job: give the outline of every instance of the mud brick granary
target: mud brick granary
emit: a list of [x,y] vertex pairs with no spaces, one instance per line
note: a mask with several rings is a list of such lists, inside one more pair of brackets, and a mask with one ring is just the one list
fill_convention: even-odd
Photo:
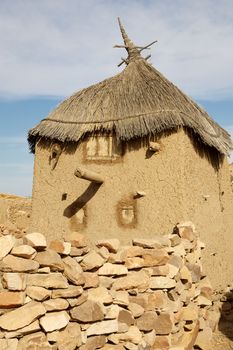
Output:
[[117,75],[77,92],[63,102],[34,128],[29,131],[29,144],[35,156],[31,231],[39,231],[51,239],[63,237],[68,231],[85,232],[91,239],[117,237],[124,243],[139,235],[149,238],[156,234],[166,234],[178,222],[185,220],[193,220],[207,245],[206,262],[215,274],[226,254],[230,254],[228,247],[233,245],[232,223],[233,203],[229,167],[227,156],[232,147],[230,135],[216,123],[212,119],[207,113],[156,70],[140,53],[152,44],[142,47],[136,46],[128,37],[119,20],[124,45],[116,46],[127,50],[128,57],[120,63],[127,66]]

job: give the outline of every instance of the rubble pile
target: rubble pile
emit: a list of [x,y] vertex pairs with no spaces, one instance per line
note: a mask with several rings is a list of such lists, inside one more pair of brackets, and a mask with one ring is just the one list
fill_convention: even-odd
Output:
[[130,246],[121,246],[118,239],[101,240],[91,244],[84,235],[74,232],[67,234],[64,240],[55,240],[47,244],[45,237],[39,233],[30,233],[19,239],[10,234],[6,234],[0,237],[0,349],[19,350],[40,349],[79,350],[93,350],[97,349],[108,350],[146,350],[165,349],[176,350],[207,349],[217,322],[217,318],[212,316],[212,289],[207,277],[203,274],[201,262],[201,251],[204,247],[197,235],[192,223],[184,223],[176,226],[172,234],[165,236],[157,236],[152,239],[135,238]]

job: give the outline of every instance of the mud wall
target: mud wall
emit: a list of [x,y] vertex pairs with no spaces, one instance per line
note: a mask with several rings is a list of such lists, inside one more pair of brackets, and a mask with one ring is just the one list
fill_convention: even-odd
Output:
[[0,223],[3,224],[10,224],[20,229],[28,229],[30,220],[31,212],[31,198],[19,197],[11,195],[0,194]]
[[[93,147],[85,142],[79,145],[70,145],[63,149],[55,165],[51,160],[51,146],[41,141],[36,148],[33,195],[32,217],[30,230],[42,232],[49,240],[64,237],[70,232],[77,231],[83,233],[92,239],[116,237],[116,233],[123,244],[128,244],[133,237],[141,235],[147,238],[152,238],[157,234],[167,234],[176,223],[189,218],[197,223],[197,227],[202,234],[208,248],[204,258],[207,271],[216,287],[220,283],[228,283],[227,275],[221,272],[228,269],[228,255],[232,255],[233,238],[232,233],[232,193],[230,187],[230,178],[227,161],[222,164],[217,164],[213,156],[208,159],[205,153],[201,152],[201,148],[193,143],[189,135],[182,130],[178,132],[159,136],[154,141],[160,142],[160,152],[148,152],[148,144],[145,140],[132,142],[122,150],[122,156],[111,160],[91,160],[86,157],[87,149]],[[74,172],[78,166],[104,176],[105,182],[101,185],[75,177]]]

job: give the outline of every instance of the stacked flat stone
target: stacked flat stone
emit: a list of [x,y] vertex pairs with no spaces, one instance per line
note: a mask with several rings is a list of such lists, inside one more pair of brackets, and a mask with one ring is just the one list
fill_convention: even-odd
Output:
[[74,232],[66,235],[63,240],[54,240],[47,245],[44,235],[37,233],[26,234],[22,239],[17,239],[11,235],[0,236],[0,349],[19,350],[40,349],[79,350],[93,350],[97,349],[108,350],[156,350],[191,350],[195,344],[200,349],[206,350],[216,324],[211,314],[212,303],[211,299],[212,289],[207,277],[203,274],[200,260],[203,247],[192,223],[184,223],[176,226],[172,234],[165,236],[157,236],[152,239],[134,239],[131,245],[122,247],[117,239],[99,240],[93,249],[84,235]]

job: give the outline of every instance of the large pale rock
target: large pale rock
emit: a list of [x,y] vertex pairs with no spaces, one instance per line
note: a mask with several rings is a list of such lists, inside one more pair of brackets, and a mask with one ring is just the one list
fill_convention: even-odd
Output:
[[117,276],[126,275],[128,273],[128,269],[124,266],[122,265],[118,265],[109,263],[105,263],[99,270],[98,273],[99,275],[108,276]]
[[15,243],[15,238],[11,235],[6,235],[8,236],[4,236],[0,237],[0,260],[4,258],[12,249]]
[[151,277],[150,282],[150,288],[153,289],[170,289],[175,287],[176,285],[176,281],[168,277],[162,277],[158,276],[160,277]]
[[165,265],[169,260],[169,257],[167,253],[164,249],[145,249],[142,258],[143,256],[144,262],[144,266],[149,267]]
[[45,307],[46,311],[57,311],[66,310],[69,306],[69,304],[67,300],[61,298],[57,298],[55,299],[51,299],[43,302],[43,306]]
[[170,347],[171,343],[171,341],[169,337],[167,336],[159,336],[157,335],[153,344],[151,348],[151,350],[159,349],[160,350],[169,350],[167,349],[171,350],[172,348]]
[[71,243],[69,242],[65,242],[61,240],[54,240],[50,242],[49,247],[51,249],[62,255],[69,255],[71,251]]
[[149,270],[151,276],[168,276],[169,272],[169,268],[168,263],[167,265],[151,267],[147,269]]
[[0,263],[0,267],[1,271],[8,272],[33,272],[37,271],[39,267],[39,263],[33,260],[16,257],[12,255],[7,255]]
[[98,253],[93,250],[92,250],[85,256],[81,263],[81,265],[84,271],[86,271],[94,269],[101,267],[104,263],[105,261]]
[[23,292],[1,291],[3,292],[0,292],[0,309],[3,308],[12,308],[16,307],[21,306],[24,304],[25,297],[25,293]]
[[100,335],[109,334],[113,333],[118,332],[118,324],[117,320],[109,320],[105,321],[97,322],[91,325],[86,331],[87,336],[96,335]]
[[117,319],[120,311],[120,307],[117,305],[109,305],[111,306],[107,307],[105,318],[106,319]]
[[47,338],[45,334],[41,332],[36,332],[38,333],[35,333],[27,335],[20,339],[18,345],[17,350],[54,350],[57,349],[53,347],[48,343]]
[[21,273],[15,273],[11,272],[9,273],[4,273],[2,279],[2,283],[4,287],[5,288],[12,291],[20,291],[25,290],[26,286],[26,275]]
[[167,313],[160,313],[162,314],[158,315],[155,321],[154,325],[154,329],[157,335],[167,335],[171,333],[173,326],[173,319],[171,314]]
[[195,232],[195,227],[193,223],[191,222],[183,222],[179,224],[178,224],[174,230],[174,232],[180,236],[181,238],[186,239],[192,242],[195,238],[196,237]]
[[74,320],[88,323],[89,322],[102,321],[104,318],[103,307],[98,303],[91,300],[88,300],[82,304],[78,306],[73,308],[70,312],[72,319]]
[[58,312],[54,312],[48,313],[44,316],[40,318],[40,324],[44,330],[46,332],[50,332],[61,329],[67,326],[69,322],[70,317],[66,311],[62,311]]
[[129,257],[131,258],[126,258],[125,261],[125,265],[129,270],[133,269],[136,269],[141,268],[145,266],[144,261],[145,260],[141,257]]
[[82,344],[81,336],[81,332],[80,325],[76,323],[69,323],[65,329],[59,332],[59,334],[57,338],[58,349],[61,350],[74,350],[77,348],[81,349],[80,348],[81,343]]
[[88,292],[88,300],[91,300],[95,302],[99,302],[105,304],[110,304],[112,301],[112,297],[107,288],[100,286],[101,287],[93,288],[89,289]]
[[74,258],[67,256],[69,257],[64,258],[63,260],[64,270],[64,274],[70,282],[76,285],[82,285],[85,283],[85,279],[83,275],[83,271],[81,267],[78,263]]
[[84,272],[83,275],[85,281],[84,288],[95,288],[99,286],[100,282],[100,281],[99,277],[97,273],[88,272]]
[[164,292],[160,290],[155,290],[154,292],[148,295],[148,299],[146,309],[147,311],[151,311],[157,309],[163,309],[167,307],[168,303],[168,299]]
[[0,327],[3,329],[10,331],[16,330],[20,328],[22,328],[28,325],[41,316],[45,314],[46,311],[44,307],[41,303],[32,301],[21,307],[20,307],[1,316],[0,317]]
[[42,267],[51,267],[49,268],[53,271],[63,271],[64,269],[62,260],[59,254],[53,250],[49,249],[48,249],[45,251],[40,252],[36,255],[35,259],[40,265]]
[[60,273],[52,273],[48,274],[29,274],[27,277],[27,285],[30,286],[38,286],[48,288],[62,288],[66,289],[69,286],[65,277]]
[[195,345],[199,347],[200,349],[205,350],[209,350],[211,347],[211,342],[213,334],[212,329],[208,327],[206,327],[206,328],[198,333],[197,338],[195,342]]
[[[79,350],[95,350],[101,348],[105,345],[106,341],[106,337],[101,335],[99,336],[93,336],[88,338],[85,344],[80,347]],[[65,348],[64,350],[66,350]]]
[[168,247],[172,244],[167,236],[157,236],[156,238],[152,239],[147,239],[139,238],[133,239],[133,245],[151,249],[156,248]]
[[26,290],[26,294],[32,299],[38,301],[43,301],[51,297],[51,291],[45,288],[36,286],[28,286]]
[[158,316],[157,315],[155,312],[149,311],[151,312],[146,312],[141,316],[137,319],[136,324],[139,329],[139,330],[144,331],[149,331],[153,330],[155,326],[155,322],[156,322]]
[[81,295],[83,291],[83,288],[80,286],[75,286],[69,285],[68,288],[64,289],[57,289],[52,291],[52,298],[72,298],[77,297]]
[[129,342],[133,345],[126,347],[126,343],[124,343],[124,347],[128,349],[133,349],[137,350],[142,348],[136,347],[135,348],[134,344],[139,344],[142,340],[142,334],[138,328],[139,327],[133,326],[131,326],[126,332],[122,333],[115,334],[111,334],[108,338],[110,341],[117,345],[121,341]]
[[144,308],[138,304],[134,303],[129,303],[128,308],[135,319],[136,318],[137,318],[141,316],[144,312]]
[[29,245],[37,250],[45,249],[47,246],[46,240],[44,236],[40,233],[34,232],[35,233],[30,233],[24,236],[23,239],[24,244],[25,244]]
[[17,350],[18,343],[18,339],[0,339],[0,350]]
[[113,303],[124,307],[129,305],[129,295],[127,291],[111,291],[111,294],[113,298]]
[[27,335],[28,334],[37,332],[41,330],[38,319],[33,322],[29,325],[19,329],[17,331],[9,332],[5,332],[5,338],[12,338],[19,337],[23,335]]
[[130,311],[123,309],[121,310],[120,311],[118,317],[118,322],[120,322],[128,325],[129,326],[133,325],[135,324],[135,320]]
[[140,272],[132,272],[127,275],[128,276],[117,278],[113,284],[112,288],[116,290],[124,290],[136,288],[148,288],[150,280],[149,275],[147,272],[143,271],[138,271]]
[[116,253],[118,250],[120,246],[120,241],[117,239],[109,239],[107,240],[99,240],[96,242],[96,246],[99,247],[105,247],[110,251],[108,252]]
[[28,245],[21,245],[13,248],[11,252],[12,255],[28,259],[32,259],[34,258],[36,254],[36,250],[32,247]]
[[66,233],[63,238],[64,238],[65,241],[70,242],[72,246],[78,248],[82,248],[87,246],[89,241],[88,242],[88,238],[84,235],[80,233],[76,232],[68,232],[70,233]]

